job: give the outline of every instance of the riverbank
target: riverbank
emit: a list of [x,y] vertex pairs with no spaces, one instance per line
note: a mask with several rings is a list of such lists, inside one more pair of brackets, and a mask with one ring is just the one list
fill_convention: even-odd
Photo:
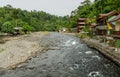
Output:
[[89,47],[94,48],[98,50],[103,54],[109,58],[113,61],[117,63],[118,64],[120,64],[120,49],[117,49],[113,47],[110,47],[109,45],[102,43],[98,42],[100,41],[98,40],[87,38],[81,39],[85,42],[83,43],[86,43]]
[[44,47],[40,45],[41,39],[43,37],[49,34],[46,32],[35,32],[37,33],[33,33],[25,35],[15,37],[11,37],[5,38],[3,39],[9,39],[8,41],[3,44],[0,44],[0,68],[5,68],[7,69],[14,68],[19,64],[26,61],[28,59],[32,56],[33,56],[37,55],[35,54],[41,52],[44,48]]
[[76,36],[64,34],[64,33],[53,32],[49,32],[49,35],[46,36],[41,39],[42,40],[40,43],[41,45],[46,47],[47,45],[47,50],[45,47],[45,50],[41,53],[37,54],[37,56],[31,58],[25,62],[17,66],[17,68],[13,69],[0,71],[0,77],[81,77],[79,76],[86,77],[120,77],[120,67],[99,53],[98,52],[97,50],[92,49],[88,47],[78,38]]

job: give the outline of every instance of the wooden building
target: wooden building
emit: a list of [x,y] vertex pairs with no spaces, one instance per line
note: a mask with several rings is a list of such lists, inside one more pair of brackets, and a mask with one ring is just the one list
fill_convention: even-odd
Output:
[[[112,19],[114,15],[114,17],[118,15],[120,15],[118,14],[120,13],[115,10],[114,10],[110,12],[105,14],[99,14],[97,17],[96,22],[97,20],[96,33],[98,35],[107,35],[108,32],[106,31],[110,31],[108,30],[112,29],[112,26],[111,28],[110,23],[107,23],[108,19],[112,17]],[[107,25],[108,24],[110,25]]]
[[107,22],[111,23],[114,22],[115,22],[114,31],[113,29],[112,36],[115,37],[120,37],[120,14],[118,15],[113,19]]
[[95,23],[91,23],[90,29],[93,30],[95,30],[95,28],[97,24]]
[[82,31],[82,29],[86,26],[87,22],[87,18],[78,18],[77,23],[77,31],[78,33]]

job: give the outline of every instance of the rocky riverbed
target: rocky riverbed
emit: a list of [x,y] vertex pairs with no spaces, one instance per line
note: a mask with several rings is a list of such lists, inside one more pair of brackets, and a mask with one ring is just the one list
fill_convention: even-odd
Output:
[[0,68],[4,68],[9,69],[7,68],[12,68],[16,67],[16,65],[22,62],[25,62],[30,56],[34,55],[38,52],[42,51],[44,47],[42,47],[40,46],[41,38],[45,36],[47,34],[43,32],[35,32],[37,33],[33,33],[25,35],[14,37],[5,37],[4,40],[9,40],[3,44],[0,44]]
[[[50,35],[45,36],[40,39],[43,41],[39,42],[40,47],[46,47],[46,49],[42,51],[43,52],[37,54],[37,56],[31,57],[27,61],[23,63],[18,65],[17,68],[8,70],[1,70],[0,73],[0,77],[120,77],[120,67],[104,56],[96,50],[90,48],[85,44],[78,38],[73,35],[69,35],[61,33],[52,32],[48,34]],[[32,39],[28,39],[31,40],[36,40],[36,38]]]

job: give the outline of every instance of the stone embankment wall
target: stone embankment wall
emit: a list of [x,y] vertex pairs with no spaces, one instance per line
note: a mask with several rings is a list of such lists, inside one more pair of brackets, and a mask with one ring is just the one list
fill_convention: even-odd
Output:
[[88,38],[82,40],[89,46],[89,47],[94,48],[98,50],[99,50],[99,52],[103,54],[107,57],[111,59],[113,61],[120,65],[120,51],[118,48],[117,50],[113,47],[111,47],[103,43],[101,43],[97,40],[93,39],[86,39]]

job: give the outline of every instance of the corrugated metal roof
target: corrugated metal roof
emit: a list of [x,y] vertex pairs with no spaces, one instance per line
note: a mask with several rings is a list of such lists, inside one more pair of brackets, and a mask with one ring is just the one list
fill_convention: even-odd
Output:
[[87,20],[87,18],[78,18],[78,21],[83,21]]
[[114,10],[110,12],[105,14],[100,14],[99,13],[98,18],[103,18],[108,17],[114,15],[118,14],[117,15],[120,13],[115,10]]
[[112,22],[116,21],[120,19],[120,14],[113,19],[107,22]]
[[[108,19],[108,22],[112,20],[118,16],[112,16],[112,17]],[[112,25],[116,25],[116,23],[115,22],[111,22]]]
[[78,24],[87,24],[84,22],[78,22]]

